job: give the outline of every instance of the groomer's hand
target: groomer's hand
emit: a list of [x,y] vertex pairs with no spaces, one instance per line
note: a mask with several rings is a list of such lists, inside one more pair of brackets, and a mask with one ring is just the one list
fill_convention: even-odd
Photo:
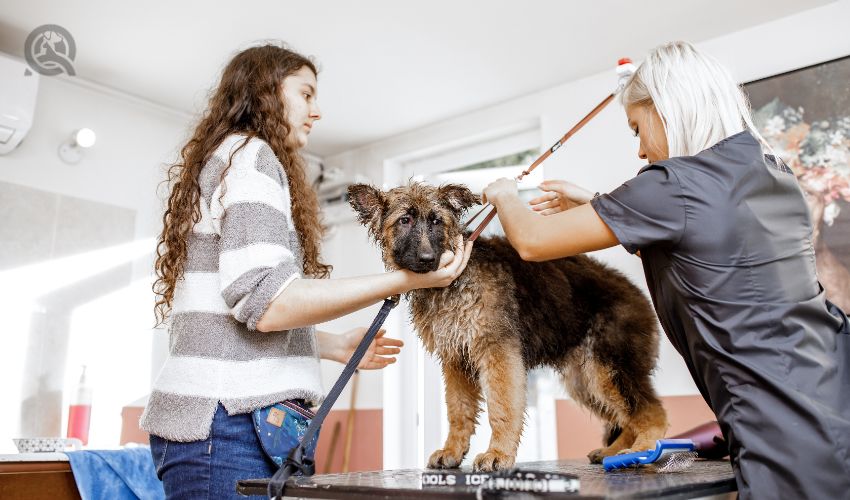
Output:
[[517,181],[513,179],[501,178],[489,184],[483,191],[483,202],[495,205],[498,203],[499,198],[504,197],[518,196]]
[[544,215],[551,215],[588,203],[593,196],[591,192],[570,182],[562,180],[548,180],[541,183],[538,187],[544,194],[529,201],[533,210]]
[[456,251],[446,251],[441,256],[438,269],[429,273],[418,274],[408,271],[411,275],[416,284],[411,288],[441,288],[450,285],[464,270],[470,257],[473,245],[471,241],[464,242],[462,235],[457,235],[454,247]]

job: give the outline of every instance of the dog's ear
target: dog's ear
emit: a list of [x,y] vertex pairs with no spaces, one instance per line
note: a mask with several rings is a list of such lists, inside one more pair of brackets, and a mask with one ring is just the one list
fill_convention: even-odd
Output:
[[349,202],[353,209],[357,212],[359,222],[368,228],[371,233],[377,237],[380,231],[379,225],[385,206],[385,200],[382,192],[375,187],[365,184],[355,184],[348,187]]
[[481,197],[473,194],[471,190],[464,186],[457,184],[444,184],[438,188],[438,194],[440,198],[449,209],[457,216],[461,216],[466,209],[476,204],[481,204]]

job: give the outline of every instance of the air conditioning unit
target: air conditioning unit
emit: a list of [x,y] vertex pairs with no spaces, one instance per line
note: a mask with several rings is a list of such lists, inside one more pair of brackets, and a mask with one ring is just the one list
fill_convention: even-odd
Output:
[[319,201],[326,223],[333,225],[356,221],[356,214],[349,202],[348,189],[351,185],[359,183],[371,184],[371,180],[366,176],[359,174],[351,174],[339,168],[330,168],[325,170],[318,188]]
[[317,187],[318,195],[320,203],[325,206],[333,204],[343,203],[347,203],[348,199],[348,187],[358,181],[338,167],[332,168],[324,168],[318,182]]
[[318,158],[305,155],[308,165],[308,176],[317,191],[319,203],[325,223],[331,226],[356,220],[354,211],[348,203],[348,187],[356,183],[371,183],[368,178],[359,174],[351,174],[338,167],[327,168]]
[[0,52],[0,155],[7,154],[14,150],[21,142],[31,128],[34,114],[39,80],[39,74],[32,71],[24,61]]

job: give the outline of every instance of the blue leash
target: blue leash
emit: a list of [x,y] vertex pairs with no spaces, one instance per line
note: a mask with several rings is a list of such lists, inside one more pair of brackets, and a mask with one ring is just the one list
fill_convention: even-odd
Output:
[[[322,423],[356,369],[389,313],[399,303],[399,295],[385,299],[381,308],[361,342],[355,350],[340,376],[324,400],[301,440],[302,443],[310,443],[318,431]],[[277,499],[283,498],[284,489],[287,479],[297,472],[309,477],[315,473],[315,461],[305,456],[303,444],[299,445],[293,448],[286,459],[270,480],[268,486],[268,498]]]

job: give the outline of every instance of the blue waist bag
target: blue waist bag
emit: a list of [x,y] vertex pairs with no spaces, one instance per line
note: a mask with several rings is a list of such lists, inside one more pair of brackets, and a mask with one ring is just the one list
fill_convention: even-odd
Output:
[[[315,415],[307,406],[303,400],[288,400],[266,407],[252,411],[254,426],[264,452],[280,467],[293,449],[300,444],[309,424]],[[318,431],[310,443],[304,443],[304,457],[314,460],[315,450],[319,435]]]

